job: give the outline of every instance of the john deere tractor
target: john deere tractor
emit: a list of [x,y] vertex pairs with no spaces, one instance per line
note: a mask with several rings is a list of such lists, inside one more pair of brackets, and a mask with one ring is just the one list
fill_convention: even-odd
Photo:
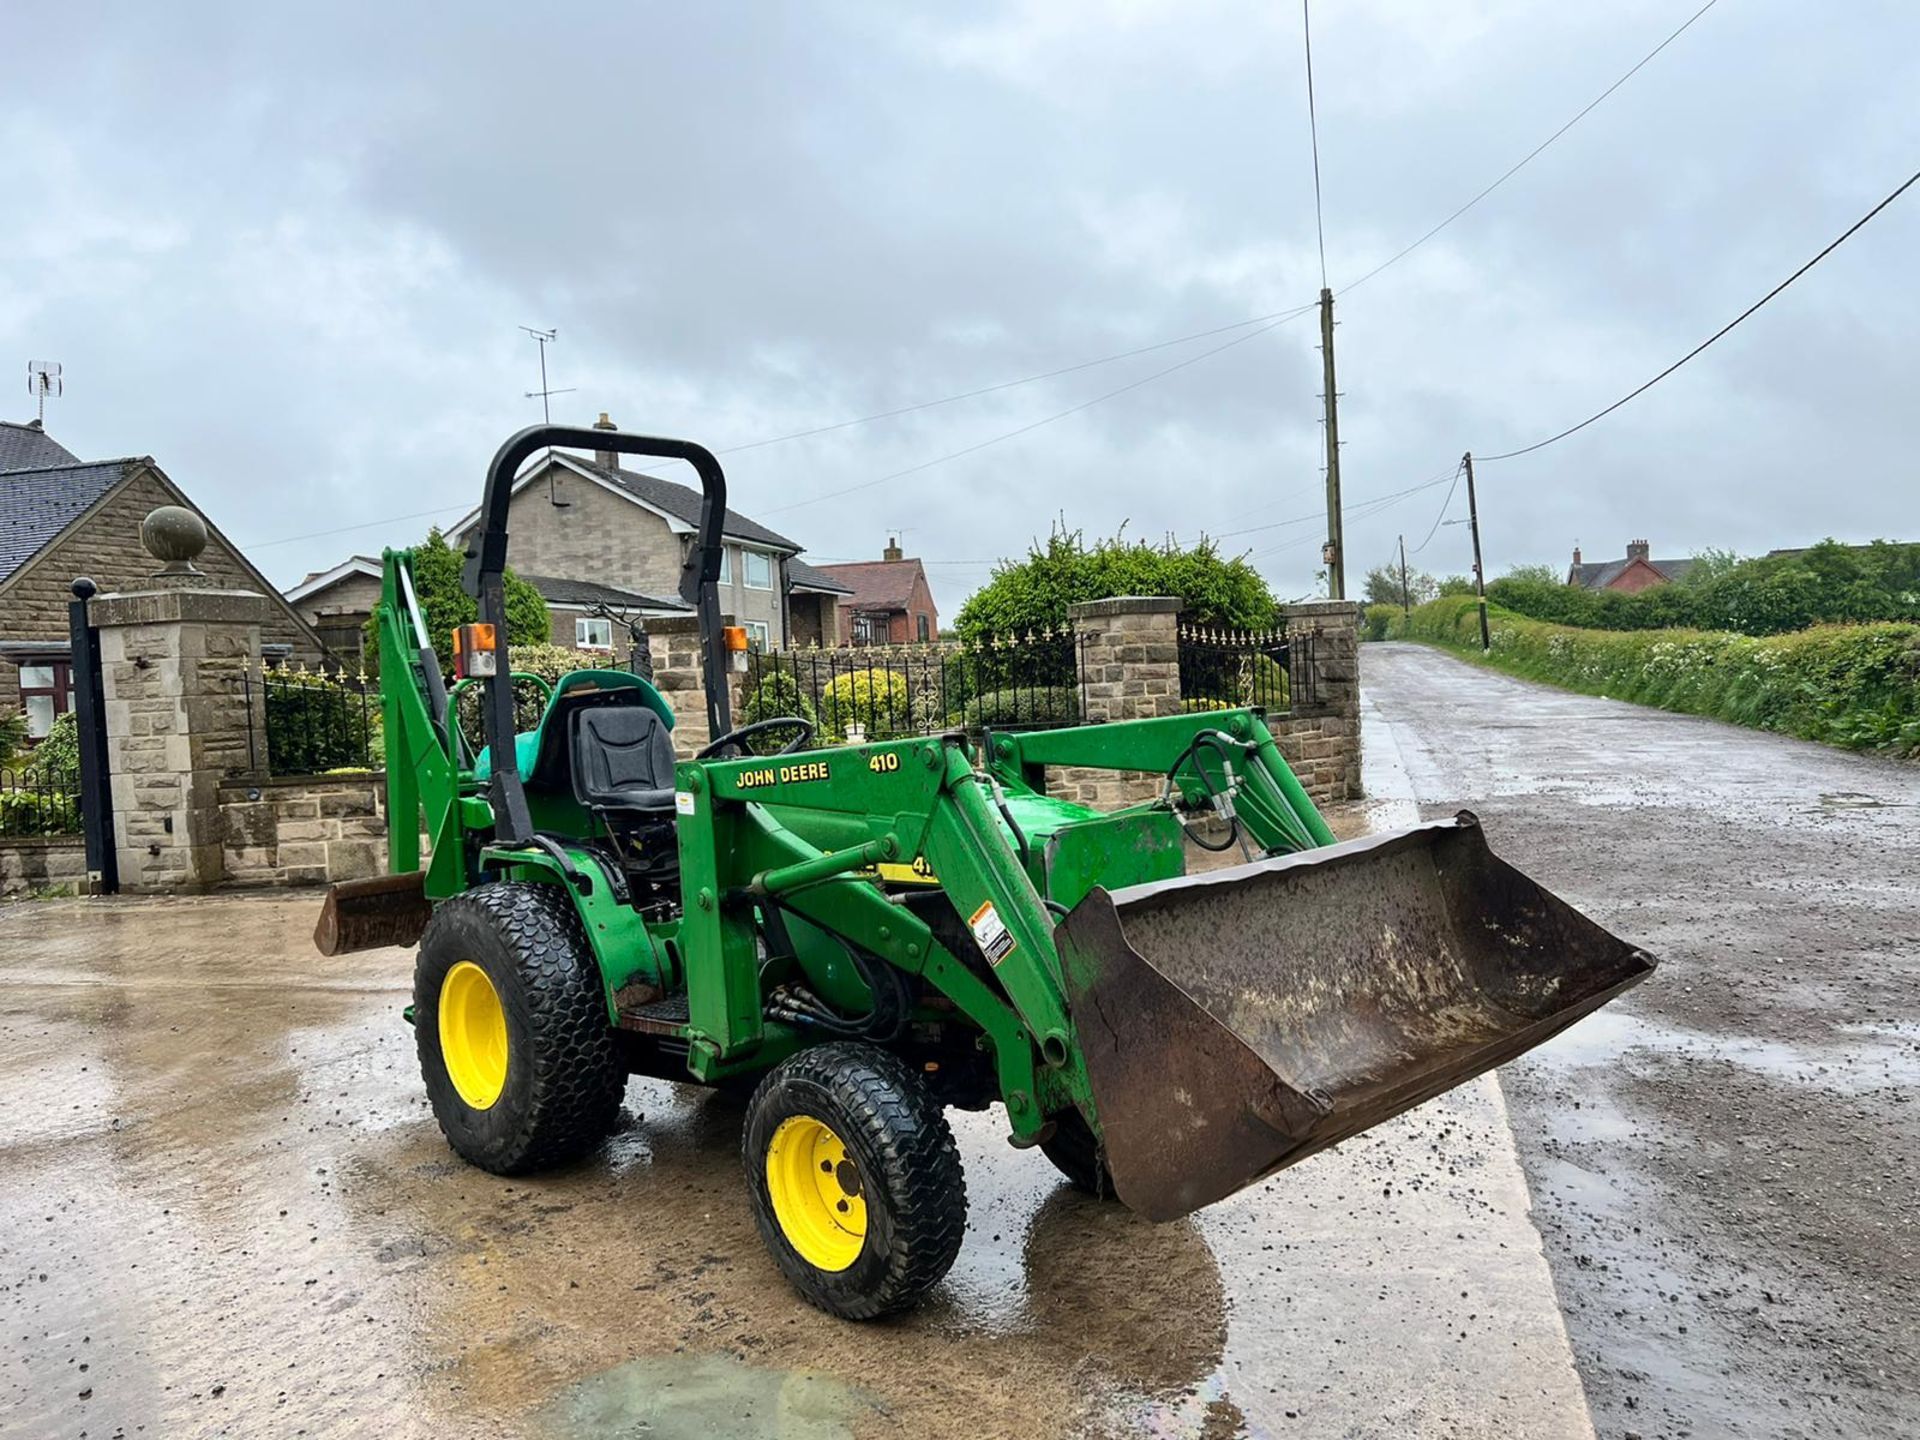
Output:
[[[464,578],[480,618],[457,632],[453,683],[443,676],[403,551],[388,551],[378,616],[392,874],[334,887],[315,937],[325,953],[418,942],[411,1016],[431,1107],[455,1152],[486,1171],[519,1176],[588,1154],[614,1127],[629,1074],[747,1093],[742,1156],[749,1204],[773,1261],[807,1300],[840,1317],[868,1319],[914,1304],[953,1264],[966,1224],[962,1164],[943,1112],[1000,1106],[1011,1145],[1040,1152],[1073,1183],[1160,1222],[1186,1215],[1524,1052],[1646,976],[1654,964],[1493,855],[1471,813],[1338,845],[1253,708],[1038,731],[937,734],[828,746],[800,716],[732,727],[717,589],[727,488],[719,463],[698,444],[545,425],[512,436],[493,459]],[[593,668],[547,683],[511,673],[503,587],[510,492],[522,464],[548,447],[617,451],[690,464],[705,498],[680,585],[702,626],[707,744],[676,760],[674,710],[643,677]],[[1096,767],[1158,777],[1160,798],[1104,814],[1047,793],[1051,767]],[[1248,863],[1188,875],[1189,837],[1223,832],[1244,842]],[[516,722],[516,688],[541,692],[537,722]],[[463,735],[463,702],[480,713],[482,734]]]

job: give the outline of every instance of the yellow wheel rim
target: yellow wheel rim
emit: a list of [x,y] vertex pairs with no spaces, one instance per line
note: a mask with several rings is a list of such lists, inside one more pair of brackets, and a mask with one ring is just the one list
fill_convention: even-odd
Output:
[[441,1052],[449,1077],[461,1099],[474,1110],[487,1110],[497,1101],[505,1086],[508,1062],[508,1043],[505,1016],[497,991],[485,971],[470,961],[456,963],[444,979],[438,1003],[438,1026]]
[[811,1116],[795,1115],[783,1121],[773,1135],[766,1154],[766,1174],[771,1207],[783,1233],[798,1255],[819,1270],[833,1272],[845,1270],[859,1257],[868,1231],[863,1180],[839,1136],[827,1125]]

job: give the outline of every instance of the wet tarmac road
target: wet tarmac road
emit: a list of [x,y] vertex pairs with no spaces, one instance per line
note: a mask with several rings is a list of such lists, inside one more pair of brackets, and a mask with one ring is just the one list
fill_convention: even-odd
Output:
[[1500,1073],[1598,1432],[1604,1436],[1920,1436],[1920,908],[1920,767],[1524,683],[1415,646],[1363,646],[1368,747],[1395,746],[1425,814],[1475,809],[1496,848],[1606,925],[1663,958],[1662,970],[1621,1002]]
[[652,1437],[1047,1436],[1588,1437],[1591,1432],[1497,1087],[1482,1081],[1188,1221],[1156,1228],[1068,1191],[1038,1154],[1011,1152],[993,1115],[954,1115],[968,1174],[972,1224],[953,1275],[914,1316],[867,1327],[828,1320],[793,1297],[758,1246],[738,1173],[739,1110],[691,1089],[634,1081],[623,1128],[600,1155],[561,1174],[508,1182],[465,1167],[448,1152],[424,1105],[410,1033],[401,1021],[412,958],[394,950],[323,962],[309,943],[316,894],[148,901],[44,901],[0,907],[0,1436]]

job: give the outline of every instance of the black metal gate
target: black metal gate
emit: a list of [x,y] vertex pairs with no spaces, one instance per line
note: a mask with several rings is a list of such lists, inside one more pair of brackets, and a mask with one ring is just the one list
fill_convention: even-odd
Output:
[[119,888],[113,824],[101,662],[98,631],[89,621],[88,603],[99,589],[91,578],[77,577],[71,584],[70,616],[72,708],[77,717],[82,823],[87,868],[94,894],[115,894]]

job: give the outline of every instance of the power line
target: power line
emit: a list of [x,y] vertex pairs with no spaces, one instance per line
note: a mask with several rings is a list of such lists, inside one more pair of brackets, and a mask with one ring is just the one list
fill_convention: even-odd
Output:
[[1458,480],[1464,466],[1463,462],[1457,462],[1452,473],[1452,482],[1436,518],[1427,535],[1411,553],[1417,555],[1423,550],[1437,532],[1447,512],[1456,489]]
[[[1211,538],[1224,539],[1324,519],[1324,509],[1316,512],[1279,521],[1215,533]],[[1352,508],[1355,513],[1365,506],[1384,500],[1398,499],[1445,482],[1449,479],[1449,473],[1443,473],[1434,478],[1390,495],[1357,502]]]
[[[1357,502],[1349,508],[1349,517],[1357,519],[1369,518],[1400,503],[1412,495],[1449,481],[1446,474],[1403,490]],[[1257,559],[1320,542],[1320,536],[1310,534],[1306,537],[1253,553],[1250,558]],[[1276,522],[1276,524],[1298,523],[1323,518],[1318,513],[1288,522]]]
[[1313,78],[1309,0],[1302,0],[1303,34],[1313,165],[1316,229],[1323,290],[1328,286],[1322,206],[1320,168],[1317,137],[1317,122]]
[[321,538],[374,528],[403,521],[469,510],[473,508],[471,502],[461,502],[428,510],[315,532],[310,532],[266,542],[248,542],[240,548],[248,551],[274,547],[311,539]]
[[1343,294],[1357,288],[1395,264],[1444,230],[1510,179],[1602,103],[1719,2],[1708,0],[1703,6],[1596,97],[1519,161],[1431,229],[1341,290]]
[[1526,447],[1495,455],[1478,457],[1482,462],[1506,460],[1531,453],[1576,433],[1623,406],[1675,372],[1715,343],[1785,290],[1864,226],[1920,179],[1918,170],[1811,258],[1723,327],[1666,368],[1616,401],[1575,425]]
[[1256,338],[1274,328],[1315,308],[1306,306],[1272,320],[1255,330],[1051,415],[902,470],[785,505],[760,511],[765,515],[782,514],[911,476],[1028,433],[1088,409]]

